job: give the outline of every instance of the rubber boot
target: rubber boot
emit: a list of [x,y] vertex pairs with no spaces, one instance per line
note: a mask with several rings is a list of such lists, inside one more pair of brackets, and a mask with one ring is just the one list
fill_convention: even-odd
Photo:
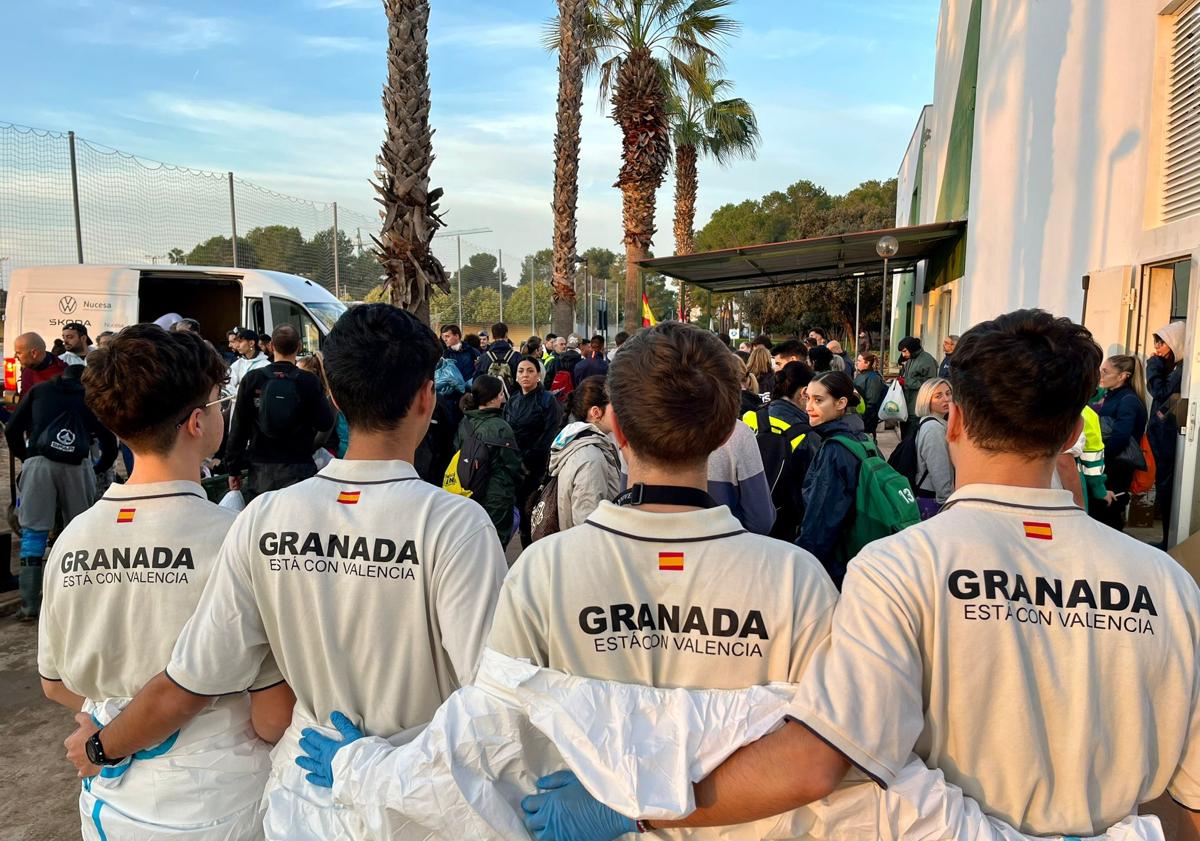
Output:
[[29,620],[35,620],[39,614],[42,599],[43,579],[43,560],[39,557],[29,557],[20,559],[19,585],[22,607],[18,615],[18,619]]

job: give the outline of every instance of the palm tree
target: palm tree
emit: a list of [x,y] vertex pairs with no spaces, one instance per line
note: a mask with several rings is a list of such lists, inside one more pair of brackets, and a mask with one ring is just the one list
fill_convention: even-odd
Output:
[[624,235],[626,250],[626,301],[625,328],[632,332],[641,326],[641,313],[635,302],[641,299],[639,261],[648,257],[655,229],[656,190],[661,185],[671,158],[671,128],[667,114],[669,95],[675,81],[691,79],[693,63],[701,57],[716,63],[720,60],[715,49],[738,30],[738,24],[720,13],[735,0],[589,0],[584,57],[586,71],[599,75],[601,100],[611,97],[613,119],[621,127],[623,138],[622,165],[616,185],[622,192]]
[[553,328],[556,333],[564,335],[573,331],[574,326],[576,246],[576,218],[584,72],[583,60],[585,27],[587,22],[587,0],[558,0],[559,8],[556,45],[559,52],[559,85],[557,109],[557,129],[554,142],[555,158],[553,256]]
[[447,293],[450,286],[444,269],[429,247],[437,228],[444,224],[436,212],[442,189],[429,190],[429,171],[433,160],[427,37],[429,10],[428,0],[383,0],[388,23],[388,76],[382,97],[388,131],[377,160],[376,182],[377,201],[382,205],[380,237],[372,236],[392,304],[412,311],[423,323],[429,324],[431,291],[436,287]]
[[[739,98],[721,98],[732,90],[732,83],[728,80],[714,77],[714,67],[711,61],[699,56],[694,63],[687,81],[679,87],[669,103],[669,112],[675,148],[675,206],[674,231],[676,256],[694,253],[694,231],[695,209],[698,190],[698,159],[702,154],[722,165],[727,165],[737,158],[754,158],[760,136],[754,111],[746,100]],[[680,282],[680,318],[687,318],[686,286]]]

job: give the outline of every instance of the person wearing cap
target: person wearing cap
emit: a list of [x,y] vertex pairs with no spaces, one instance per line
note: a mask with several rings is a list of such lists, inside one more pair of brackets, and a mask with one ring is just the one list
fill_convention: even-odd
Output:
[[478,334],[481,352],[487,352],[490,342],[490,337],[488,331],[482,329]]
[[222,387],[222,396],[236,395],[239,384],[246,374],[253,370],[269,365],[271,361],[267,356],[259,351],[259,337],[256,332],[247,328],[241,327],[232,332],[239,358],[230,365],[229,381]]
[[62,327],[62,340],[66,351],[58,357],[67,365],[84,365],[87,354],[97,347],[91,343],[86,326],[79,322],[69,322]]

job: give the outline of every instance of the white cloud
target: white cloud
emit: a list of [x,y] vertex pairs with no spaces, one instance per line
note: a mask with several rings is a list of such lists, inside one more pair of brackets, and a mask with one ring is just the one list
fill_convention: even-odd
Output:
[[340,36],[305,36],[300,39],[301,46],[313,55],[330,55],[334,54],[371,52],[383,49],[381,45],[367,38]]
[[235,43],[239,40],[237,27],[231,19],[187,14],[161,7],[134,5],[119,6],[119,11],[106,13],[102,18],[65,30],[66,37],[74,42],[98,45],[131,47],[166,53],[180,53],[201,51],[224,45]]
[[444,26],[438,26],[436,19],[431,27],[430,40],[433,46],[465,46],[477,48],[510,49],[527,49],[542,50],[541,41],[542,24],[536,22],[482,24],[463,22],[457,22]]

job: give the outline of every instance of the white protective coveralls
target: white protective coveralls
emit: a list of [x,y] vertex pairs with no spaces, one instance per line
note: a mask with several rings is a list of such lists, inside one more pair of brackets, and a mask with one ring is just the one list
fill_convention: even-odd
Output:
[[[534,790],[536,778],[567,766],[591,793],[619,813],[653,820],[678,818],[694,810],[692,783],[705,777],[736,749],[774,730],[787,713],[796,687],[779,683],[734,690],[664,689],[579,677],[541,668],[485,648],[475,684],[452,694],[420,736],[397,749],[381,738],[360,738],[335,754],[333,801],[357,810],[372,838],[470,841],[528,841],[519,802]],[[984,815],[976,802],[914,758],[886,791],[871,783],[849,784],[824,801],[777,817],[735,827],[657,831],[656,837],[734,841],[804,838],[825,841],[1024,841],[1031,837]],[[1111,841],[1163,841],[1158,818],[1132,816],[1100,836]]]
[[[84,841],[105,841],[136,838],[140,841],[248,841],[262,837],[262,786],[270,767],[270,748],[252,729],[248,699],[243,694],[215,699],[212,704],[160,745],[134,754],[117,765],[102,768],[99,775],[84,780],[79,803]],[[110,698],[100,702],[87,700],[83,708],[99,726],[107,725],[129,702],[129,698]]]

